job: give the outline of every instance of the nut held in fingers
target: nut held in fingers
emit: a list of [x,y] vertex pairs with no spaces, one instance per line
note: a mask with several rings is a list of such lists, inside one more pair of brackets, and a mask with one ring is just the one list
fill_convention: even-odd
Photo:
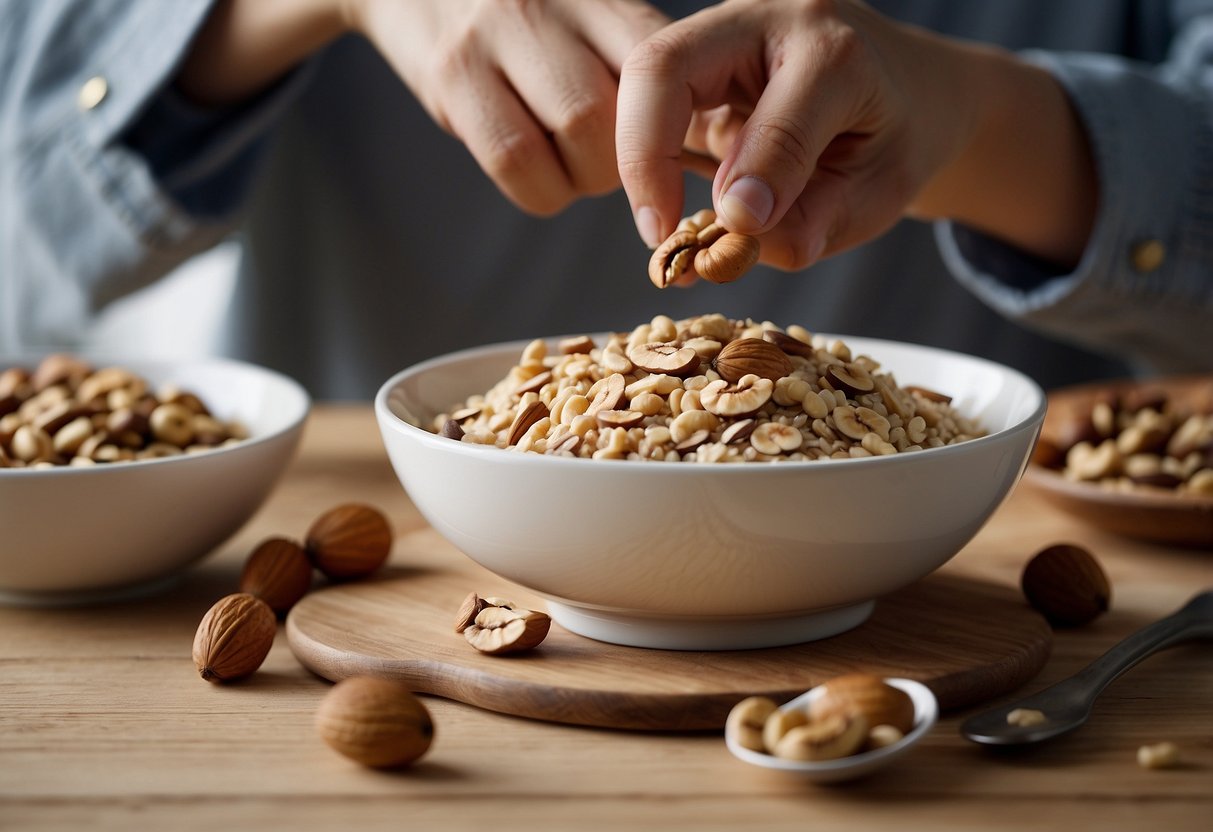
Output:
[[700,249],[696,252],[693,263],[695,271],[706,280],[718,284],[730,283],[738,279],[757,263],[760,255],[760,244],[756,238],[746,235],[729,232],[716,239],[709,247]]
[[648,271],[651,282],[659,288],[664,288],[682,277],[690,270],[695,254],[698,249],[697,235],[691,231],[676,231],[657,248],[651,257]]

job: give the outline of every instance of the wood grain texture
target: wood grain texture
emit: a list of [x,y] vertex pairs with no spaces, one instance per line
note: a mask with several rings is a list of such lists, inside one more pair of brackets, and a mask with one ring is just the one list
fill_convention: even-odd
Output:
[[304,666],[331,680],[364,674],[400,679],[417,691],[451,698],[498,712],[565,723],[627,729],[696,730],[722,728],[729,709],[745,696],[762,694],[783,702],[834,675],[855,670],[911,678],[931,685],[945,710],[975,703],[1020,686],[1037,673],[1049,654],[1052,632],[1042,618],[1012,591],[968,578],[935,575],[880,602],[872,617],[857,629],[832,638],[795,646],[756,650],[713,652],[667,651],[618,646],[581,637],[554,624],[544,644],[530,653],[505,657],[480,654],[452,629],[455,614],[468,591],[506,598],[528,608],[544,609],[542,601],[519,587],[507,583],[434,538],[427,542],[435,551],[448,550],[442,567],[402,571],[376,580],[333,586],[311,594],[294,607],[286,623],[287,641]]
[[[238,585],[242,563],[258,542],[273,534],[301,538],[315,516],[339,503],[357,499],[384,509],[398,534],[391,558],[392,578],[441,567],[450,552],[441,548],[397,483],[385,457],[369,406],[317,407],[304,436],[302,451],[264,509],[231,540],[164,594],[118,605],[56,610],[0,607],[0,829],[27,830],[334,830],[645,830],[897,830],[901,832],[1060,830],[1204,832],[1213,813],[1213,651],[1205,644],[1186,644],[1156,655],[1111,684],[1085,727],[1044,746],[1004,754],[961,739],[956,729],[972,708],[945,715],[913,753],[873,778],[837,788],[819,788],[741,763],[728,753],[718,732],[624,732],[513,718],[446,699],[426,696],[437,730],[434,747],[414,768],[394,774],[361,769],[325,747],[311,724],[317,705],[331,685],[298,665],[281,631],[264,667],[245,681],[220,687],[201,681],[189,656],[192,636],[206,608]],[[1075,521],[1038,493],[1022,487],[942,573],[1014,590],[1025,561],[1046,545],[1069,540],[1087,546],[1101,560],[1113,584],[1112,610],[1086,627],[1057,631],[1049,661],[1018,693],[1033,692],[1078,670],[1129,632],[1177,608],[1202,586],[1213,585],[1213,559],[1208,554],[1119,538]],[[1180,744],[1185,765],[1173,771],[1143,771],[1134,762],[1137,746],[1170,738]]]

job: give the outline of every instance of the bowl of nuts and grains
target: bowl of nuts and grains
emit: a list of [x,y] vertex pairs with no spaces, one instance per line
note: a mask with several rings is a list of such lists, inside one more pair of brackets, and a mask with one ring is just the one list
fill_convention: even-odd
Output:
[[132,595],[165,583],[230,536],[257,510],[280,476],[295,451],[310,404],[305,390],[289,378],[255,365],[220,359],[175,362],[86,360],[63,353],[26,360],[0,361],[0,591],[0,600],[33,603],[69,603]]
[[1156,542],[1213,548],[1213,375],[1093,383],[1066,388],[1049,393],[1049,411],[1026,478],[1031,486],[1048,494],[1052,503],[1076,517],[1113,533]]
[[433,527],[479,564],[544,596],[555,621],[577,633],[613,643],[672,649],[738,649],[796,643],[837,634],[865,621],[878,599],[929,574],[958,552],[1005,499],[1024,470],[1044,416],[1045,398],[1040,386],[1016,371],[978,358],[913,344],[810,333],[801,327],[706,315],[679,321],[661,315],[627,332],[562,337],[487,346],[442,356],[404,370],[384,383],[376,397],[376,414],[389,456],[405,489]]

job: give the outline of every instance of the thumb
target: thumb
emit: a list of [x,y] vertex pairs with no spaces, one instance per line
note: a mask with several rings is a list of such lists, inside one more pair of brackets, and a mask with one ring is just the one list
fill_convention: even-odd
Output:
[[[768,231],[778,224],[804,191],[817,166],[820,155],[838,134],[845,131],[850,106],[838,92],[842,85],[832,78],[829,84],[809,65],[789,63],[783,64],[771,78],[750,116],[738,132],[714,182],[713,195],[716,211],[724,226],[732,231],[757,235]],[[811,251],[825,241],[807,241]]]

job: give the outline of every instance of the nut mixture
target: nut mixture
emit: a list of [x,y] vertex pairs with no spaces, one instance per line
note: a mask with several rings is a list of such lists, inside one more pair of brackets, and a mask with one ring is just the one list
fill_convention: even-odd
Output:
[[241,423],[217,419],[195,394],[167,386],[153,393],[146,380],[121,367],[95,368],[69,355],[57,354],[46,357],[32,373],[17,366],[0,371],[0,468],[40,469],[66,465],[82,466],[166,457],[205,451],[239,442],[249,436]]
[[731,711],[726,721],[725,734],[740,747],[792,760],[817,761],[836,759],[895,744],[913,729],[916,709],[909,695],[876,676],[856,673],[836,677],[821,685],[821,695],[805,710],[795,709],[780,710],[768,697],[756,696],[742,700]]
[[944,394],[912,386],[902,387],[870,356],[853,354],[844,342],[816,336],[798,325],[783,329],[769,322],[730,320],[716,313],[679,321],[661,315],[627,333],[611,334],[602,345],[587,336],[563,339],[553,355],[542,339],[530,342],[516,366],[486,394],[474,396],[433,419],[431,430],[454,440],[526,452],[595,459],[718,462],[842,459],[910,452],[956,443],[984,435],[982,427],[958,413]]
[[1039,465],[1059,469],[1069,479],[1096,483],[1110,489],[1126,491],[1145,489],[1213,497],[1213,386],[1212,382],[1204,407],[1183,407],[1160,390],[1140,389],[1121,396],[1111,392],[1096,399],[1089,411],[1080,413],[1053,438],[1039,441],[1034,459]]

